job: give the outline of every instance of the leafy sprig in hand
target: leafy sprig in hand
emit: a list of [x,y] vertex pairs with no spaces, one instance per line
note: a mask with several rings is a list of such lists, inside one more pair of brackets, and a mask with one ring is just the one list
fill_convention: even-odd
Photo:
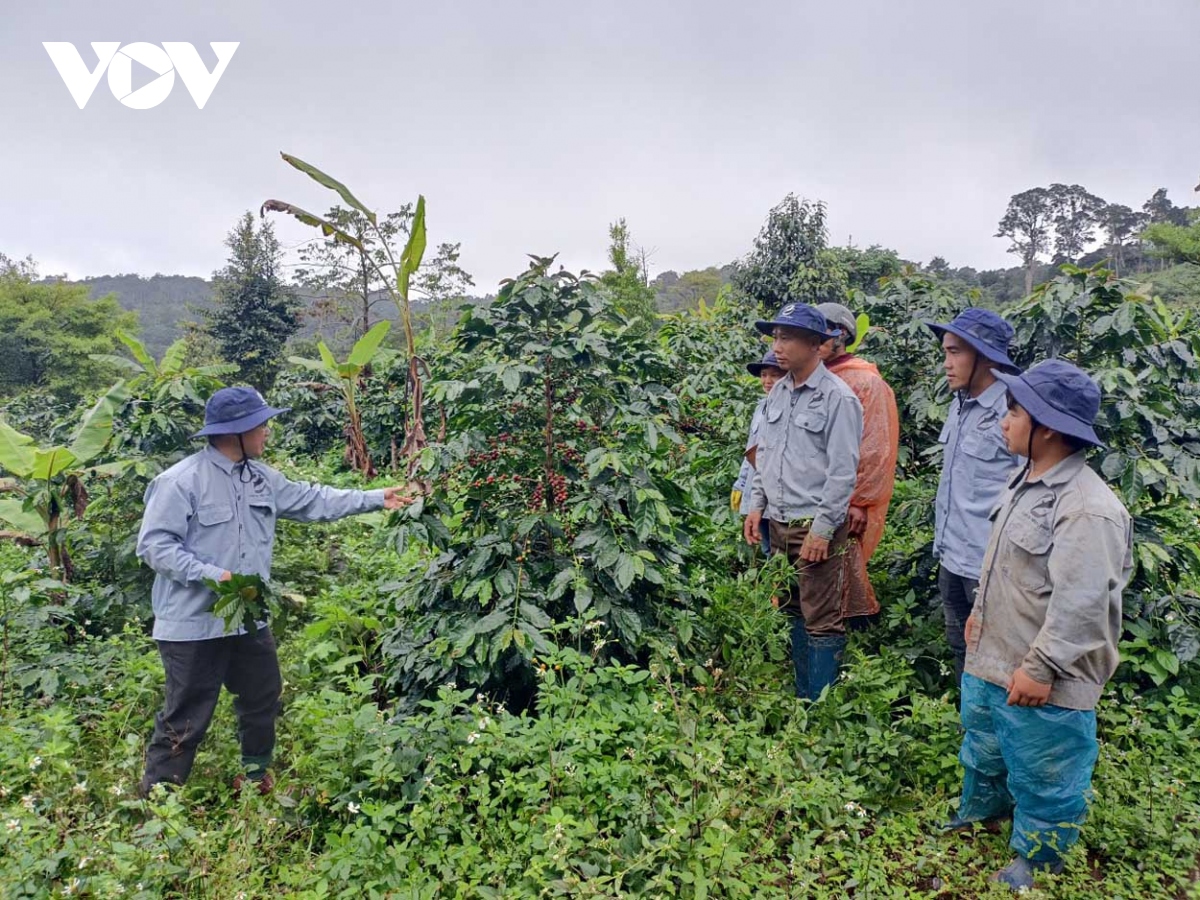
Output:
[[224,620],[226,633],[236,633],[243,625],[251,635],[257,634],[259,621],[267,621],[272,603],[273,592],[269,583],[257,574],[233,573],[230,578],[219,582],[205,578],[205,584],[217,595],[211,611]]

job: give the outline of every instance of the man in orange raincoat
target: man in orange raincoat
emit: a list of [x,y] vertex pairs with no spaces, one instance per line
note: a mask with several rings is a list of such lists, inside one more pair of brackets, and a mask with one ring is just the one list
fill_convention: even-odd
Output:
[[850,536],[858,539],[849,545],[853,558],[848,561],[851,580],[846,613],[847,618],[870,616],[878,612],[880,608],[867,575],[866,565],[880,542],[884,530],[887,511],[893,492],[899,440],[898,410],[893,391],[880,374],[875,365],[847,351],[857,340],[857,321],[853,313],[842,304],[824,303],[816,306],[837,336],[821,345],[821,358],[829,370],[846,382],[858,398],[863,408],[863,431],[856,482],[848,513]]

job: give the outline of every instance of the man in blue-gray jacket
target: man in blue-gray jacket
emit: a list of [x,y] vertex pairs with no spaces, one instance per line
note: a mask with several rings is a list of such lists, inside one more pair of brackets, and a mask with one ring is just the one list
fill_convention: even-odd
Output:
[[268,770],[272,756],[282,683],[274,640],[269,628],[226,634],[224,622],[210,611],[216,598],[203,580],[228,581],[234,572],[269,578],[276,520],[327,521],[374,510],[400,508],[410,500],[401,487],[362,491],[293,482],[256,460],[264,451],[269,434],[268,420],[289,410],[269,407],[257,391],[249,387],[230,387],[215,392],[206,404],[205,427],[195,436],[208,438],[208,446],[155,477],[146,491],[144,516],[137,543],[137,554],[156,574],[152,591],[154,633],[166,673],[165,704],[156,717],[140,788],[144,796],[156,783],[184,784],[212,717],[223,685],[235,696],[244,771],[234,781],[239,789],[248,778],[265,794],[273,786]]
[[939,561],[938,585],[945,617],[945,633],[953,654],[956,680],[961,684],[966,651],[963,628],[972,610],[991,526],[989,516],[1018,467],[1018,457],[1008,450],[999,424],[1006,413],[1006,387],[993,375],[993,368],[1006,372],[1018,371],[1007,352],[1014,330],[1003,318],[988,309],[968,308],[949,323],[928,325],[941,341],[948,384],[955,396],[939,440],[943,446],[943,462],[935,504],[934,554]]

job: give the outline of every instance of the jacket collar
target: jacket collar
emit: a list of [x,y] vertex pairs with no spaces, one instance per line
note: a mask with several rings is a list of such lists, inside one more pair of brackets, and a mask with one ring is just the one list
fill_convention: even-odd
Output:
[[232,474],[234,469],[235,463],[210,444],[208,444],[202,451],[210,462],[215,465],[227,474]]
[[990,409],[997,409],[998,405],[1002,407],[1006,405],[1007,386],[1002,382],[998,380],[975,397],[967,397],[964,403],[977,403]]
[[783,380],[791,391],[806,387],[816,389],[821,380],[828,375],[828,371],[823,362],[818,362],[817,366],[806,380],[800,384],[795,384],[793,374],[789,371]]
[[1081,470],[1086,464],[1086,450],[1080,450],[1067,457],[1036,478],[1030,478],[1027,483],[1041,483],[1051,488],[1061,487],[1071,481]]

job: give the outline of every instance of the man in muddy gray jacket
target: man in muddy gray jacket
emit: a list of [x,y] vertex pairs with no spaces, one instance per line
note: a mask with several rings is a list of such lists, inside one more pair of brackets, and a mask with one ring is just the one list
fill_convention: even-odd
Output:
[[960,756],[965,771],[961,804],[949,829],[967,828],[976,822],[1013,816],[1011,846],[1017,857],[992,878],[1016,889],[1032,887],[1035,870],[1061,871],[1063,856],[1078,838],[1086,813],[1092,771],[1097,757],[1095,705],[1117,666],[1123,590],[1132,572],[1132,520],[1120,501],[1086,462],[1087,447],[1101,444],[1092,426],[1100,407],[1100,389],[1085,373],[1069,363],[1051,359],[1019,375],[995,372],[1008,391],[1008,411],[1001,425],[1010,452],[1026,457],[1030,464],[1013,479],[995,512],[977,599],[965,630],[967,652],[960,707],[965,734]]

